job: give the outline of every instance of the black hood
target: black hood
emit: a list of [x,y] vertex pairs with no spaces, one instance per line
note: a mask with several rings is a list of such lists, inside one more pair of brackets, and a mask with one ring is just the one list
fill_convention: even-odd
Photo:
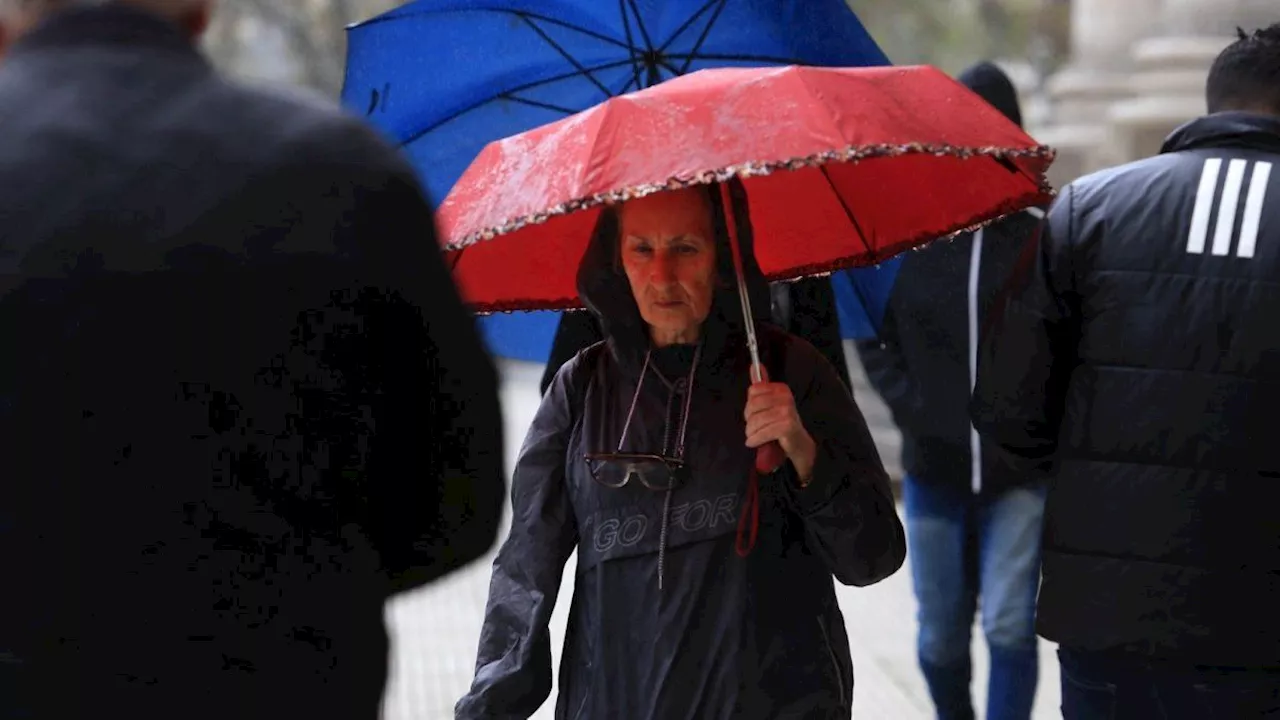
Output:
[[1166,139],[1161,149],[1162,153],[1175,152],[1200,148],[1248,148],[1280,153],[1280,117],[1257,113],[1233,111],[1206,115],[1189,121],[1172,132]]
[[[617,206],[605,208],[601,213],[589,245],[579,266],[577,277],[578,292],[587,307],[599,320],[613,353],[624,366],[638,373],[649,344],[649,335],[631,291],[619,258],[620,234]],[[745,346],[745,333],[720,185],[704,186],[712,207],[717,267],[719,278],[710,314],[703,328],[704,358],[718,359],[728,352]],[[743,255],[743,265],[754,317],[757,322],[771,321],[768,285],[757,263],[745,189],[739,179],[728,181],[733,204],[733,214]]]
[[1021,128],[1022,118],[1016,89],[1006,73],[993,63],[984,61],[971,66],[961,73],[957,80],[981,97]]

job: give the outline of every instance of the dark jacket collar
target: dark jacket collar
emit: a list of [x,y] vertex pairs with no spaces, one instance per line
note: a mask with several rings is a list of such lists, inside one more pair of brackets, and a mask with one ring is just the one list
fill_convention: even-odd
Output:
[[1206,115],[1188,122],[1177,129],[1167,137],[1161,149],[1162,153],[1205,148],[1227,148],[1254,149],[1280,153],[1280,117],[1263,114],[1233,111]]
[[11,56],[16,57],[45,50],[62,50],[79,46],[121,46],[169,51],[203,61],[195,43],[174,24],[154,14],[118,3],[112,3],[105,5],[59,11],[41,23],[12,47]]

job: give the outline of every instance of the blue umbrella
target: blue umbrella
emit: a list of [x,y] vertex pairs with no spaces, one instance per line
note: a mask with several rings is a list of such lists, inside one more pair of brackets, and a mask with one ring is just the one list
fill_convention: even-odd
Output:
[[[435,0],[418,0],[350,28],[343,104],[365,117],[401,147],[416,168],[429,196],[438,204],[485,144],[587,109],[610,97],[653,85],[678,75],[710,67],[779,65],[872,66],[890,63],[843,0]],[[481,323],[491,349],[497,355],[541,362],[548,357],[559,313],[488,316]],[[870,320],[860,332],[873,332],[879,317],[872,306],[861,313]],[[856,295],[839,305],[857,307]]]
[[878,337],[891,292],[905,255],[899,255],[876,266],[832,273],[831,280],[840,327],[841,337],[848,339],[869,339]]

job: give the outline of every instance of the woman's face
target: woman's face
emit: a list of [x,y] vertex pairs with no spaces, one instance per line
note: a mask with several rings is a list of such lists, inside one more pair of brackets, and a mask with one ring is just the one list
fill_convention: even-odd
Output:
[[697,187],[682,190],[656,193],[624,204],[620,210],[622,264],[641,315],[648,326],[654,343],[659,346],[695,342],[710,311],[716,279],[716,265],[711,206],[704,192]]

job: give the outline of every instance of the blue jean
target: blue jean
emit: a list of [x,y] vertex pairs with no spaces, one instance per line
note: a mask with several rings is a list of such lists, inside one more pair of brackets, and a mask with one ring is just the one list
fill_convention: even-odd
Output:
[[1171,663],[1130,656],[1080,651],[1062,647],[1059,651],[1062,692],[1062,712],[1064,720],[1105,720],[1135,718],[1146,720],[1258,720],[1264,718],[1280,718],[1280,670],[1217,668]]
[[987,720],[1027,720],[1031,713],[1038,676],[1037,641],[1035,631],[1035,605],[1039,584],[1040,544],[1047,482],[1021,486],[994,493],[973,494],[967,487],[927,483],[909,476],[904,481],[904,499],[910,564],[918,607],[918,659],[940,720],[972,720],[974,713],[971,695],[971,628],[980,604],[982,628],[990,651]]

